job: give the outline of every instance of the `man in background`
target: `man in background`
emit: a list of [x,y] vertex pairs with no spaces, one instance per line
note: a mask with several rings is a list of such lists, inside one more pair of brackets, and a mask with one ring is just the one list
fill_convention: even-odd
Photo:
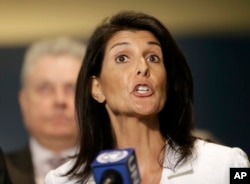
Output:
[[10,176],[13,184],[44,184],[44,178],[48,171],[57,167],[61,164],[66,161],[68,157],[76,154],[78,138],[75,116],[74,102],[75,92],[75,86],[77,78],[83,59],[85,52],[85,45],[81,42],[67,38],[58,38],[54,39],[43,40],[33,44],[28,49],[26,53],[21,71],[21,88],[19,94],[19,102],[24,124],[30,136],[29,143],[24,149],[9,153],[6,153],[6,161]]

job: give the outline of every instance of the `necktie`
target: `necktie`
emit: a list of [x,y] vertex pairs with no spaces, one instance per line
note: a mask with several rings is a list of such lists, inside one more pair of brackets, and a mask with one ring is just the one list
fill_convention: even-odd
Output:
[[45,161],[45,165],[40,164],[42,165],[41,166],[36,168],[37,172],[36,170],[38,176],[43,180],[49,171],[55,169],[66,162],[67,161],[70,159],[68,158],[63,157],[56,155],[50,158]]

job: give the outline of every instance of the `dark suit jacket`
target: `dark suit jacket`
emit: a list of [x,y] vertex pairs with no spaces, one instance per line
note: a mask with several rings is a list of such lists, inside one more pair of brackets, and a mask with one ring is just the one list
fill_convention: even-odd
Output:
[[4,155],[2,150],[0,147],[0,184],[11,184],[11,183],[7,169],[6,164],[4,159]]
[[8,153],[5,154],[6,162],[9,173],[11,179],[13,184],[35,184],[35,179],[33,167],[30,150],[28,146],[26,146],[26,147],[20,150]]

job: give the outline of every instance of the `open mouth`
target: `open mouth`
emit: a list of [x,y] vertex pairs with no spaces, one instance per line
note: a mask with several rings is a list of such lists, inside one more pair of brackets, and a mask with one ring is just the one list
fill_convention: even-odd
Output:
[[149,90],[148,86],[137,86],[136,91],[141,94],[144,94],[148,92]]
[[134,89],[134,93],[137,97],[138,96],[142,97],[151,96],[153,92],[150,86],[149,85],[144,83],[145,84],[140,83],[142,84],[137,84]]

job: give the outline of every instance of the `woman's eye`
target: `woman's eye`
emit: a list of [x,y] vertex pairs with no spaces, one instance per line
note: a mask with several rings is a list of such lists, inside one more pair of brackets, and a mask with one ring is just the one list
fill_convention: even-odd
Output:
[[156,55],[150,55],[147,59],[147,61],[152,62],[159,62],[160,60],[160,58]]
[[119,55],[119,56],[115,58],[115,61],[118,63],[126,62],[128,59],[129,58],[125,55]]

